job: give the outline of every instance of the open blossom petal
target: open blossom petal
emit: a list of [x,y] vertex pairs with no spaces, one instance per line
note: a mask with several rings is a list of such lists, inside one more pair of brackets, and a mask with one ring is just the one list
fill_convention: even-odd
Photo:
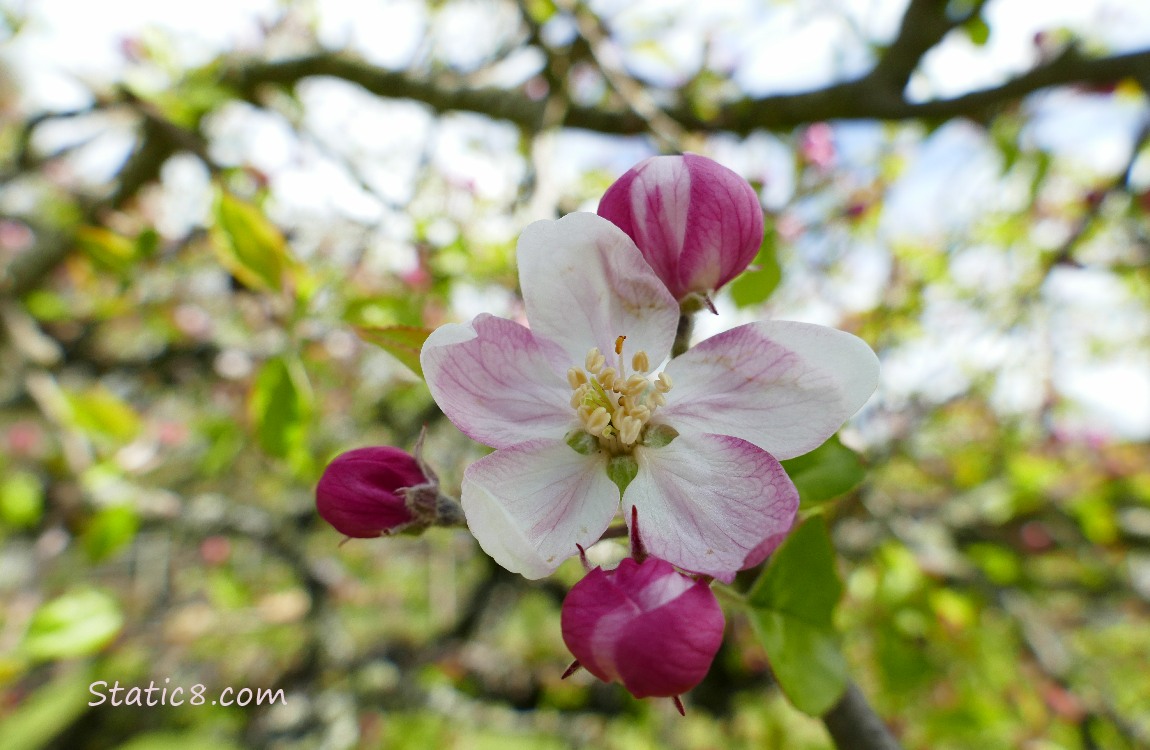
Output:
[[441,326],[426,340],[421,353],[421,362],[429,388],[436,402],[445,414],[462,432],[478,442],[498,449],[539,437],[560,438],[573,425],[574,415],[569,405],[570,391],[564,374],[570,363],[560,348],[517,323],[482,313],[470,325],[452,324]]
[[655,365],[670,353],[680,312],[676,301],[649,266],[633,242],[619,228],[593,213],[572,213],[556,221],[538,221],[525,228],[517,248],[520,279],[528,319],[534,332],[559,344],[567,351],[572,364],[583,360],[591,346],[606,354],[614,352],[616,337],[627,335],[626,350],[632,352],[645,350]]
[[789,529],[798,507],[798,492],[776,459],[761,449],[739,438],[721,435],[684,433],[664,447],[636,449],[639,472],[627,488],[623,498],[625,518],[631,519],[631,506],[637,506],[642,538],[649,553],[690,571],[724,577],[744,567],[746,559],[766,538]]
[[705,340],[669,363],[664,371],[674,380],[674,397],[661,411],[661,418],[681,432],[685,430],[731,435],[751,442],[782,460],[813,450],[837,431],[866,401],[878,385],[878,362],[874,353],[860,338],[831,328],[796,322],[773,321],[742,325]]
[[553,572],[563,561],[577,552],[576,543],[588,547],[599,539],[618,510],[620,493],[605,471],[605,458],[584,456],[576,452],[562,440],[535,440],[500,450],[471,464],[466,471],[462,487],[462,504],[470,530],[488,555],[505,568],[531,579],[541,578]]

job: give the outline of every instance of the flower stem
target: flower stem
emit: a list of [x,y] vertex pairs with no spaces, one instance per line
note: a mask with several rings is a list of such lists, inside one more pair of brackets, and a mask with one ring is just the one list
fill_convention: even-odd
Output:
[[690,345],[690,340],[693,328],[693,313],[685,312],[681,312],[679,319],[676,334],[671,353],[672,358],[676,357],[687,351]]

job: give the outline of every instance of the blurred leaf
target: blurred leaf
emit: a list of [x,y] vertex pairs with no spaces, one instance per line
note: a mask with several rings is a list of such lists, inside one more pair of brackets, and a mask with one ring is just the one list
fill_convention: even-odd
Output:
[[0,720],[0,732],[5,750],[35,750],[49,746],[52,739],[88,710],[88,701],[93,699],[89,689],[92,677],[88,670],[66,672],[41,687],[21,704],[14,712]]
[[6,473],[0,485],[0,521],[7,525],[20,528],[31,528],[39,522],[43,512],[43,491],[40,479],[34,474],[24,471],[11,471]]
[[176,747],[180,750],[237,750],[242,746],[228,742],[221,742],[220,738],[214,734],[206,731],[202,733],[192,732],[172,732],[153,732],[136,736],[126,743],[118,746],[116,750],[172,750]]
[[24,640],[24,649],[32,658],[48,660],[79,657],[94,654],[113,640],[123,626],[123,616],[116,600],[109,595],[94,589],[74,589],[41,606],[33,616]]
[[211,234],[213,247],[222,265],[249,288],[264,291],[282,291],[289,271],[294,263],[283,235],[258,207],[221,190],[218,194],[215,206],[215,222]]
[[822,715],[838,701],[847,685],[846,663],[841,653],[832,621],[833,611],[842,593],[843,587],[835,569],[834,549],[822,517],[813,517],[795,529],[772,556],[769,564],[748,595],[753,626],[767,653],[773,671],[784,693],[798,709],[813,716]]
[[356,329],[359,336],[364,340],[380,347],[396,358],[422,379],[423,373],[419,359],[422,346],[432,331],[425,328],[406,326],[388,326],[375,328],[361,327]]
[[859,455],[843,446],[836,434],[815,450],[804,455],[780,462],[799,491],[802,504],[807,506],[823,502],[845,494],[859,485],[865,479],[866,473]]
[[306,374],[298,360],[278,357],[267,360],[256,378],[249,402],[250,413],[260,447],[270,455],[285,459],[293,449],[302,446],[312,409],[312,393]]
[[781,281],[781,269],[777,256],[777,235],[771,225],[767,227],[761,247],[752,264],[752,270],[748,270],[733,281],[730,289],[732,300],[741,308],[763,303],[768,299]]
[[990,27],[980,15],[975,15],[963,25],[963,29],[973,44],[977,46],[985,46],[989,40],[990,32]]
[[81,250],[91,257],[97,264],[109,270],[120,272],[125,272],[137,258],[138,248],[137,242],[103,227],[95,226],[84,226],[76,230],[76,241]]
[[105,436],[122,441],[129,441],[137,435],[141,427],[140,417],[130,405],[102,386],[97,386],[82,393],[68,393],[67,399],[71,412],[71,418],[76,427],[90,434]]
[[89,558],[95,562],[107,559],[132,542],[139,527],[139,518],[134,509],[127,505],[118,505],[101,510],[93,517],[81,536],[81,544]]

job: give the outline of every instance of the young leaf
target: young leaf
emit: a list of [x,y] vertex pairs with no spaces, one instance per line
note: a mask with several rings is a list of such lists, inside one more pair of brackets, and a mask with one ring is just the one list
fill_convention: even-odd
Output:
[[834,552],[827,528],[821,517],[813,517],[794,530],[772,557],[769,564],[748,595],[752,625],[767,654],[776,677],[785,695],[800,710],[813,716],[823,715],[839,700],[847,686],[846,664],[840,650],[832,621],[833,611],[842,593],[842,585],[834,566]]
[[759,304],[767,300],[781,281],[781,268],[778,261],[776,236],[773,227],[768,227],[759,251],[750,269],[734,280],[730,285],[732,301],[741,308]]
[[422,379],[423,374],[419,359],[422,346],[432,331],[424,328],[409,326],[386,326],[384,327],[360,327],[356,329],[359,336],[364,340],[380,347],[396,358]]
[[119,632],[123,625],[123,617],[118,604],[111,596],[95,589],[75,589],[45,604],[33,615],[22,646],[31,658],[48,660],[79,657],[94,654],[108,644]]
[[312,393],[306,374],[298,361],[278,357],[266,361],[257,377],[249,402],[250,413],[260,447],[268,454],[280,458],[287,458],[294,448],[302,444],[311,415],[312,403]]
[[211,230],[212,245],[222,265],[246,286],[261,291],[281,291],[293,261],[283,235],[258,207],[221,190],[215,203],[215,223]]
[[810,453],[781,462],[800,494],[802,507],[807,507],[845,494],[860,484],[865,477],[865,470],[858,455],[841,444],[837,436],[834,436]]

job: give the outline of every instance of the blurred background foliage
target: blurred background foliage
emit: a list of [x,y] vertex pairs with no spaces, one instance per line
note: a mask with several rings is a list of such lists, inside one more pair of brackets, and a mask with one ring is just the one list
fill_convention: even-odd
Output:
[[[7,748],[829,748],[828,734],[782,698],[745,615],[731,614],[727,640],[708,679],[688,697],[685,719],[666,701],[637,701],[584,675],[560,682],[569,657],[559,636],[558,605],[581,569],[571,561],[552,579],[530,583],[495,568],[464,531],[345,544],[315,517],[312,489],[325,463],[340,451],[372,443],[410,447],[426,424],[429,456],[450,490],[481,451],[444,420],[410,365],[422,330],[480,312],[520,316],[513,259],[516,235],[529,221],[593,207],[613,178],[652,153],[691,150],[711,155],[747,177],[762,195],[769,226],[756,267],[718,296],[719,317],[700,319],[701,334],[770,316],[833,324],[866,338],[885,363],[881,390],[836,442],[788,464],[808,511],[828,519],[846,592],[836,615],[852,675],[907,748],[1130,748],[1150,746],[1150,162],[1148,105],[1150,14],[1139,1],[1033,4],[1027,0],[662,3],[466,0],[155,4],[1,1],[0,25],[0,745]],[[89,707],[91,681],[164,681],[180,686],[284,688],[287,704],[256,707]]]

